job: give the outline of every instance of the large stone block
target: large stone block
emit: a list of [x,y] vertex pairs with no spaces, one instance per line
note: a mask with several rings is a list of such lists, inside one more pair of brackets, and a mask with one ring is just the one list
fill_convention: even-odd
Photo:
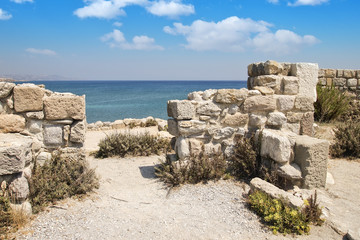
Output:
[[278,96],[277,97],[277,106],[279,111],[285,112],[290,111],[294,108],[295,100],[295,96],[280,95]]
[[348,79],[347,82],[347,87],[356,87],[357,85],[357,79],[353,78],[352,79]]
[[200,103],[197,107],[196,112],[201,115],[213,116],[217,116],[220,115],[221,109],[217,105],[210,101],[206,101],[208,102]]
[[85,117],[85,96],[78,96],[71,94],[54,94],[49,97],[44,98],[44,105],[45,115],[46,119],[51,120],[71,119],[78,120],[83,120]]
[[203,121],[193,120],[188,121],[184,120],[182,121],[178,121],[178,125],[179,135],[183,136],[200,135],[205,132],[206,128],[206,122]]
[[26,164],[30,162],[32,157],[31,152],[32,138],[18,134],[0,134],[0,175],[12,174],[22,172]]
[[334,69],[324,69],[325,72],[324,75],[326,78],[335,78],[337,74],[336,75],[337,71]]
[[264,116],[254,114],[250,114],[249,121],[249,127],[262,128],[264,127],[267,120],[268,119]]
[[297,95],[299,91],[299,79],[296,77],[290,76],[286,76],[282,78],[283,86],[283,94],[286,95]]
[[5,97],[9,96],[13,89],[16,85],[14,83],[6,82],[0,82],[0,98],[7,98]]
[[248,75],[251,77],[255,77],[260,75],[264,75],[265,74],[264,63],[260,62],[261,63],[255,63],[248,65]]
[[314,113],[312,112],[306,112],[308,113],[304,113],[302,118],[300,122],[300,134],[303,135],[307,135],[312,137],[313,135],[313,131],[314,117]]
[[[310,97],[314,100],[312,101],[315,102],[317,98],[316,87],[318,80],[318,64],[310,63],[294,63],[296,64],[292,64],[292,70],[291,68],[292,75],[298,77],[299,81],[299,95]],[[336,70],[335,73],[336,75]]]
[[333,85],[335,86],[342,87],[340,86],[345,86],[347,81],[346,78],[334,78],[333,81]]
[[282,70],[282,65],[277,62],[272,60],[269,60],[264,63],[264,67],[265,75],[276,75],[281,74],[283,69]]
[[304,187],[309,188],[314,188],[325,187],[326,181],[327,170],[327,166],[329,150],[329,142],[325,140],[318,139],[307,136],[299,136],[296,138],[295,151],[295,157],[294,162],[300,166],[302,172],[302,176],[304,180]]
[[190,156],[190,150],[189,145],[186,138],[182,137],[178,137],[176,141],[175,148],[175,150],[178,156],[182,161]]
[[39,111],[43,110],[43,105],[44,89],[37,86],[33,84],[22,84],[15,87],[14,88],[14,107],[17,112],[35,111]]
[[216,140],[225,139],[232,137],[236,130],[235,129],[231,127],[227,127],[223,128],[213,127],[208,129],[208,133]]
[[218,90],[216,95],[215,96],[215,101],[218,103],[229,103],[227,104],[233,103],[242,104],[247,97],[248,95],[248,89],[243,88],[241,89],[220,89]]
[[244,111],[247,112],[263,112],[274,111],[276,108],[276,99],[272,96],[254,96],[247,98],[244,103]]
[[312,97],[302,96],[297,96],[295,100],[295,109],[302,111],[314,111],[314,101]]
[[173,119],[168,119],[167,123],[168,127],[168,132],[172,135],[177,137],[178,135],[179,137],[179,133],[177,120]]
[[9,186],[10,197],[17,202],[21,202],[26,200],[29,195],[30,191],[29,190],[29,185],[27,180],[24,176],[20,175],[20,176],[11,182]]
[[275,92],[275,94],[280,94],[281,92],[281,88],[283,76],[273,75],[263,75],[261,76],[255,77],[253,80],[253,85],[256,86],[262,86],[272,88]]
[[288,138],[282,134],[281,135],[281,131],[266,129],[265,128],[262,132],[261,143],[261,156],[265,157],[269,157],[275,161],[281,163],[285,163],[290,161],[292,156],[292,145]]
[[168,116],[180,120],[189,120],[193,118],[195,114],[195,108],[191,101],[187,100],[169,100],[167,106]]
[[355,76],[356,75],[354,70],[344,70],[343,75],[345,78],[354,78]]
[[70,130],[70,141],[72,142],[79,143],[83,143],[85,140],[86,128],[86,124],[84,120],[82,121],[78,121],[72,124]]
[[274,94],[274,90],[272,88],[261,86],[256,86],[252,89],[257,90],[263,95],[272,95]]
[[237,127],[241,127],[245,126],[248,122],[249,118],[248,114],[243,114],[238,112],[233,115],[227,114],[223,120],[222,119],[221,123],[228,126]]
[[267,125],[273,128],[279,129],[286,123],[287,119],[283,112],[273,112],[268,114]]
[[3,114],[1,115],[0,116],[0,133],[18,133],[22,132],[25,128],[25,118],[19,115],[9,114]]
[[61,125],[44,125],[44,127],[43,136],[45,145],[54,147],[61,146],[63,143],[63,126]]

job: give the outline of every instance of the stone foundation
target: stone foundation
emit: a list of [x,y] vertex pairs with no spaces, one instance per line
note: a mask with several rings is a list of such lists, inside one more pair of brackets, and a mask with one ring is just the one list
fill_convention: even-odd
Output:
[[325,87],[326,86],[330,87],[332,86],[345,91],[349,91],[356,94],[358,97],[360,94],[360,70],[338,69],[320,69],[319,72],[319,84]]

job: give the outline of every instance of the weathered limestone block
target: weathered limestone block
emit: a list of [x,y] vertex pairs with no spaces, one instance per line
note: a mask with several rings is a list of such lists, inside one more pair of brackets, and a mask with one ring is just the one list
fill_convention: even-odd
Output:
[[277,173],[281,176],[287,179],[292,180],[301,180],[302,178],[302,173],[300,167],[295,163],[290,163],[292,164],[287,164],[279,166],[277,170]]
[[253,96],[248,98],[247,98],[244,103],[244,111],[249,113],[254,112],[260,112],[264,111],[265,112],[274,111],[276,108],[276,99],[272,96]]
[[49,97],[44,97],[44,105],[45,115],[46,119],[51,120],[71,119],[78,120],[83,120],[85,117],[85,96],[78,96],[71,94],[54,94]]
[[299,93],[300,95],[309,97],[313,99],[313,102],[315,102],[317,98],[316,87],[318,80],[318,64],[310,63],[294,63],[296,64],[292,64],[292,70],[291,68],[292,75],[298,77],[299,81]]
[[239,109],[238,105],[234,104],[230,106],[228,112],[228,113],[232,115],[236,114],[239,110]]
[[198,156],[202,151],[203,143],[200,141],[196,139],[189,139],[188,141],[189,143],[191,156],[192,155]]
[[300,134],[303,135],[307,135],[312,137],[313,135],[313,131],[314,117],[314,113],[312,112],[308,112],[303,115],[303,116],[300,123]]
[[[125,126],[125,124],[123,120],[117,120],[112,123],[112,127],[113,129],[117,129],[124,128]],[[164,121],[166,122],[165,119]],[[166,123],[165,124],[166,126]]]
[[43,121],[39,120],[31,120],[27,122],[26,127],[29,132],[33,134],[36,134],[41,132],[42,130],[42,125]]
[[353,70],[343,70],[343,76],[346,78],[354,78],[355,76],[355,71]]
[[303,117],[303,113],[299,113],[289,112],[287,114],[287,121],[290,123],[299,123]]
[[261,95],[261,92],[257,90],[249,90],[249,96],[256,96]]
[[295,100],[295,109],[302,111],[314,111],[314,102],[312,97],[302,96],[297,96]]
[[241,127],[245,126],[248,122],[249,118],[248,114],[243,114],[239,112],[233,115],[227,114],[223,120],[222,119],[221,123],[228,126],[237,127]]
[[25,114],[26,118],[32,119],[36,119],[40,120],[44,119],[44,112],[42,111],[39,111],[35,112],[26,112]]
[[276,75],[281,74],[283,69],[282,70],[282,65],[277,62],[272,60],[269,60],[264,63],[264,67],[265,75]]
[[261,76],[255,77],[253,81],[254,81],[254,86],[262,86],[272,88],[275,92],[275,94],[281,94],[281,88],[283,76],[273,75],[263,75]]
[[202,101],[203,100],[202,96],[203,98],[203,92],[201,91],[196,91],[198,92],[193,92],[188,94],[188,100]]
[[72,142],[79,143],[83,143],[85,140],[86,128],[86,124],[84,120],[83,121],[79,121],[75,122],[71,125],[70,134],[70,141]]
[[287,119],[283,112],[273,112],[268,114],[267,125],[272,127],[275,128],[279,129],[286,123]]
[[198,106],[196,110],[197,113],[201,115],[213,116],[217,116],[220,115],[221,110],[217,105],[210,101],[206,101],[208,102],[200,103]]
[[332,69],[324,69],[325,73],[324,77],[325,76],[327,78],[335,78],[336,76],[336,70]]
[[260,75],[264,75],[265,74],[264,63],[260,62],[261,63],[255,63],[248,65],[248,75],[251,77],[255,77]]
[[262,132],[261,145],[261,156],[265,157],[269,157],[275,161],[279,163],[285,163],[290,161],[292,156],[292,146],[288,138],[282,134],[281,135],[281,131],[266,129],[265,128]]
[[216,140],[224,139],[229,138],[234,134],[236,130],[234,128],[230,127],[221,128],[213,127],[208,129],[208,133]]
[[167,124],[168,122],[168,132],[172,135],[177,137],[178,136],[179,136],[178,124],[176,120],[172,119],[168,119]]
[[44,89],[37,86],[33,84],[22,84],[14,87],[14,107],[17,112],[35,111],[39,111],[43,110],[43,105]]
[[249,121],[249,127],[262,128],[264,127],[267,120],[268,119],[264,116],[254,114],[250,114]]
[[0,82],[0,98],[5,98],[9,96],[13,89],[16,85],[14,83],[6,82]]
[[284,76],[282,80],[284,89],[283,90],[283,94],[286,95],[297,95],[299,91],[299,79],[297,77],[289,76]]
[[282,67],[282,70],[281,75],[286,76],[291,76],[291,72],[292,64],[290,63],[281,63]]
[[319,84],[323,86],[326,86],[327,84],[326,78],[319,78]]
[[56,147],[57,146],[61,146],[63,143],[63,126],[59,125],[44,125],[44,127],[43,136],[45,145]]
[[216,154],[220,152],[221,152],[221,144],[219,143],[217,144],[209,143],[204,145],[205,154],[209,156],[214,155],[212,154]]
[[26,200],[29,195],[30,191],[29,190],[29,185],[27,180],[24,176],[20,175],[19,177],[14,180],[10,183],[9,188],[10,197],[16,201],[14,202],[21,202]]
[[0,134],[0,175],[12,174],[21,172],[24,168],[26,164],[30,162],[32,157],[31,152],[32,138],[18,134]]
[[345,86],[347,81],[346,78],[333,78],[333,85],[335,86],[339,86],[337,87],[341,86]]
[[206,128],[206,122],[203,121],[193,120],[188,121],[184,120],[182,121],[178,121],[178,125],[179,135],[184,136],[199,135],[205,132]]
[[205,90],[203,93],[203,97],[202,95],[203,100],[209,100],[213,98],[217,92],[217,90],[215,89],[207,89],[209,90]]
[[187,138],[182,137],[178,137],[176,141],[175,148],[175,150],[178,156],[181,160],[183,160],[189,157],[190,157],[190,152],[189,145],[186,139]]
[[169,118],[170,117],[173,117],[174,119],[183,120],[189,120],[193,118],[195,114],[195,108],[191,101],[187,100],[171,100],[169,101],[168,102],[167,109]]
[[58,151],[54,151],[54,154],[59,154],[59,156],[63,158],[68,159],[71,161],[84,161],[86,160],[86,156],[85,149],[81,148],[71,147],[66,147],[68,148],[63,148]]
[[352,79],[348,79],[347,82],[347,87],[356,87],[357,85],[357,79],[353,78]]
[[267,182],[259,178],[253,178],[250,183],[250,188],[251,186],[252,191],[257,190],[264,192],[271,196],[273,198],[279,199],[283,199],[287,202],[288,202],[290,206],[297,208],[301,208],[303,205],[303,201],[299,198],[295,196],[290,193],[286,192],[283,190],[278,188],[270,183]]
[[233,103],[242,104],[247,97],[248,95],[248,89],[243,88],[241,89],[220,89],[218,90],[216,95],[215,96],[215,101],[218,103],[229,103],[227,104]]
[[295,96],[279,95],[277,97],[277,106],[279,111],[285,112],[290,111],[294,108],[295,100]]
[[3,114],[1,115],[0,116],[0,133],[18,133],[22,132],[25,128],[25,118],[19,115],[9,114]]
[[318,73],[318,77],[320,78],[324,78],[325,76],[325,69],[319,69]]
[[284,124],[282,129],[287,130],[298,135],[300,134],[300,123],[287,123],[285,124]]
[[41,152],[36,158],[36,162],[39,166],[43,166],[46,162],[51,160],[52,156],[51,153],[47,152]]
[[67,119],[63,120],[57,120],[49,121],[47,122],[53,124],[66,125],[70,125],[74,122],[73,121],[72,119]]
[[300,166],[302,172],[302,176],[304,180],[304,187],[309,188],[316,188],[325,187],[326,181],[327,170],[327,166],[329,150],[329,142],[325,140],[318,139],[307,136],[299,136],[296,138],[295,151],[295,157],[294,162]]
[[8,96],[5,100],[8,107],[8,108],[13,109],[14,109],[14,104],[13,95],[9,95],[11,96]]
[[261,86],[256,86],[255,85],[254,90],[258,90],[262,95],[272,95],[274,94],[274,90],[272,88]]

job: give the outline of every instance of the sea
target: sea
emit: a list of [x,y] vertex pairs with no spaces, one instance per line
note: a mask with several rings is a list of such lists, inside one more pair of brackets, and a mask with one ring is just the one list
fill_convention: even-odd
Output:
[[187,99],[188,93],[195,91],[203,91],[207,89],[211,89],[234,88],[238,89],[247,87],[246,81],[102,81],[37,81],[32,83],[39,84],[44,84],[47,89],[57,92],[70,92],[79,95],[86,95],[86,114],[88,123],[99,121],[105,122],[110,121],[112,122],[119,119],[132,118],[138,119],[152,116],[156,118],[167,119],[167,101],[176,99],[180,100]]

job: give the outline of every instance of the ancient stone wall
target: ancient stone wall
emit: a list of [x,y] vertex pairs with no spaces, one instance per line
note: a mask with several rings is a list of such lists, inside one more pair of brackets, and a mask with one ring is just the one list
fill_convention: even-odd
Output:
[[318,65],[310,63],[278,63],[271,60],[264,63],[249,64],[248,69],[248,89],[232,89],[208,90],[201,92],[193,92],[188,95],[188,100],[172,100],[168,102],[168,116],[172,118],[168,120],[168,131],[176,137],[175,151],[180,159],[186,159],[192,154],[198,154],[203,148],[208,155],[215,151],[221,151],[229,157],[232,153],[236,138],[240,136],[249,136],[253,134],[260,136],[259,140],[261,144],[261,155],[264,159],[268,159],[276,165],[276,171],[282,176],[290,180],[295,184],[308,188],[325,186],[327,161],[329,144],[325,141],[313,138],[314,108],[313,104],[316,100],[316,87],[318,80]]
[[319,83],[323,86],[333,86],[341,90],[345,90],[350,91],[357,94],[359,97],[360,93],[360,70],[355,70],[333,69],[320,69],[319,72]]
[[25,200],[29,193],[28,180],[31,176],[31,169],[35,161],[41,165],[47,160],[51,158],[51,155],[54,150],[61,150],[62,153],[79,160],[85,159],[85,154],[83,150],[83,145],[85,138],[86,123],[85,114],[85,96],[77,96],[70,93],[57,93],[45,89],[43,85],[25,84],[18,84],[7,82],[0,82],[0,183],[5,180],[9,186],[10,192],[17,202],[21,202]]

